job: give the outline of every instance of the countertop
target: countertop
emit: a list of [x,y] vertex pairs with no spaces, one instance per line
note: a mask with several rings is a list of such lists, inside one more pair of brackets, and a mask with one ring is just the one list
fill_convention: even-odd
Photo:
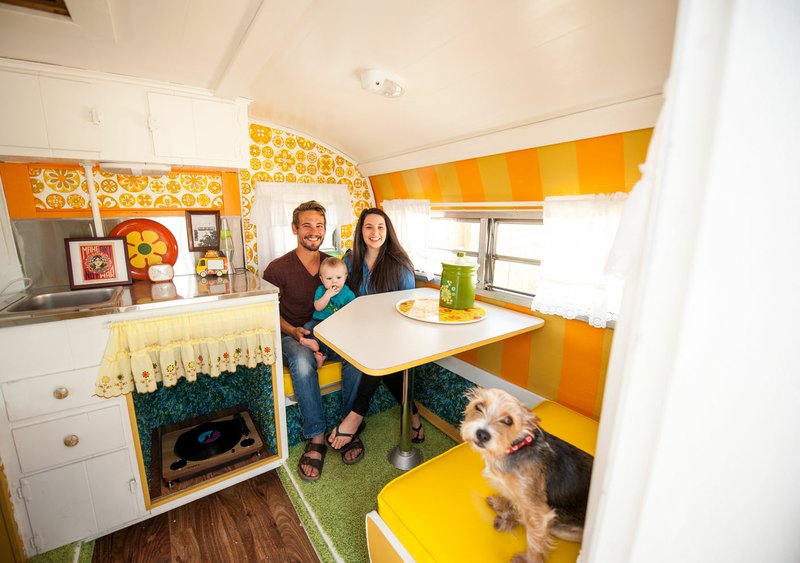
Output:
[[69,287],[51,287],[4,296],[0,304],[0,328],[120,313],[170,307],[187,304],[188,299],[192,304],[260,295],[277,294],[278,289],[248,270],[236,273],[219,277],[210,277],[202,278],[196,275],[187,275],[175,276],[171,282],[154,283],[147,281],[135,281],[132,285],[120,286],[119,296],[110,304],[102,306],[78,307],[32,311],[8,312],[4,310],[28,295],[69,291]]

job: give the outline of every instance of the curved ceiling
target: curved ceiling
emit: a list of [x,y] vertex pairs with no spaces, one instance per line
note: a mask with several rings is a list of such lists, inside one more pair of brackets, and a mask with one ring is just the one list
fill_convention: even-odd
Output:
[[[668,75],[678,0],[406,0],[399,2],[364,0],[170,0],[66,0],[72,18],[39,14],[22,8],[0,5],[0,57],[39,62],[207,88],[222,97],[250,97],[250,117],[313,136],[367,166],[419,151],[518,128],[564,116],[658,96]],[[404,95],[392,100],[361,89],[360,72],[378,67],[398,76],[408,85]]]

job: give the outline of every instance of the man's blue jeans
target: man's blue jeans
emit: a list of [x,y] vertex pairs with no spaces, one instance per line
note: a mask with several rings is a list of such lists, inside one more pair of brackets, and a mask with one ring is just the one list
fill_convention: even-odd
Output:
[[[315,359],[311,350],[301,344],[291,336],[281,333],[282,352],[284,364],[289,370],[295,394],[303,423],[303,433],[304,439],[309,439],[325,432],[326,426]],[[344,360],[333,351],[329,349],[327,360],[342,362],[342,418],[350,411],[356,395],[361,377],[361,372]]]

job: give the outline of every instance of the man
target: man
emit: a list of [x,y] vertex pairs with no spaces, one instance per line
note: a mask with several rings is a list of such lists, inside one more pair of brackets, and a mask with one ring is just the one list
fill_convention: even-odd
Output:
[[[306,336],[311,332],[302,327],[313,317],[315,289],[320,285],[319,270],[321,262],[325,257],[319,250],[326,232],[325,207],[313,200],[301,204],[293,211],[292,230],[297,238],[297,248],[272,261],[264,271],[264,279],[280,289],[279,304],[283,361],[289,370],[303,424],[303,436],[308,440],[305,451],[298,466],[299,477],[308,481],[315,481],[320,478],[327,449],[324,439],[326,425],[319,385],[316,361],[312,350],[300,343],[301,338]],[[342,361],[342,416],[350,411],[362,373],[346,362]],[[363,443],[359,442],[342,453],[344,461],[353,462],[363,457]],[[327,359],[342,360],[331,350]]]

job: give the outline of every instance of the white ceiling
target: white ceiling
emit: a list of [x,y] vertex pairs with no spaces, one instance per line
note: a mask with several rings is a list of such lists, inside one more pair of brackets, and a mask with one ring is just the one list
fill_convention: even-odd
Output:
[[[668,74],[678,0],[93,0],[66,0],[72,20],[0,4],[0,56],[208,88],[223,97],[251,97],[250,117],[306,134],[343,152],[358,163],[366,164],[585,111],[658,95]],[[361,89],[359,73],[375,66],[400,76],[407,84],[406,94],[396,99],[383,98]]]

